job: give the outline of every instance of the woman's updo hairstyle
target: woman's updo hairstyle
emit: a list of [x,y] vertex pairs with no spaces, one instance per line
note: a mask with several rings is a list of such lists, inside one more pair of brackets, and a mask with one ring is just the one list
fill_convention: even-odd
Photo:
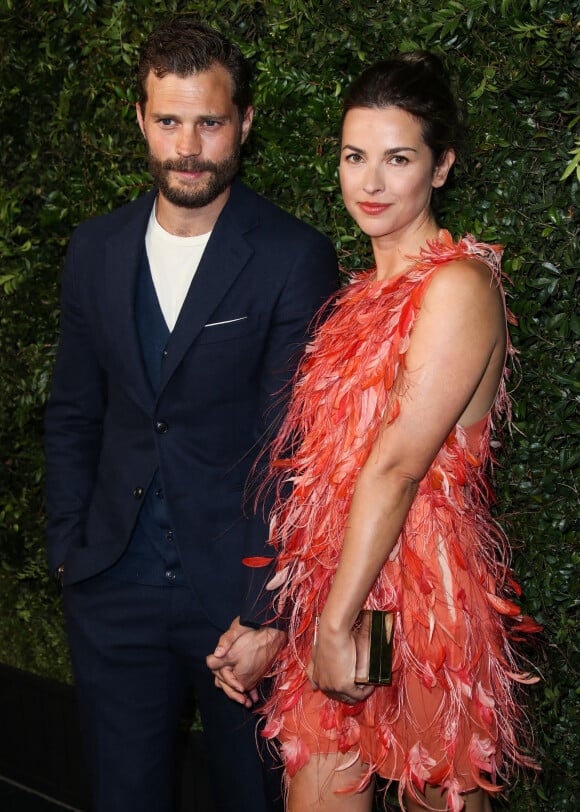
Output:
[[460,113],[441,60],[432,53],[424,51],[413,51],[380,61],[366,69],[352,85],[346,97],[343,108],[342,123],[350,110],[354,108],[376,108],[397,107],[407,112],[421,122],[423,139],[432,152],[435,165],[439,164],[449,149],[458,150],[462,128]]

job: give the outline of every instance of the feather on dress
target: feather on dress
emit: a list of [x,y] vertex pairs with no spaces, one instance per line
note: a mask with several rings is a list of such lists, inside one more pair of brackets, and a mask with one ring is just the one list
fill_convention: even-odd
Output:
[[[490,433],[496,420],[510,416],[506,367],[490,414],[468,429],[456,424],[422,481],[398,540],[363,607],[396,611],[393,644],[393,681],[390,687],[378,687],[369,698],[352,707],[313,691],[304,671],[311,657],[315,620],[326,600],[341,551],[344,531],[355,483],[383,421],[398,419],[397,376],[403,371],[411,332],[428,284],[441,266],[456,259],[476,258],[488,266],[497,285],[501,285],[500,247],[477,243],[470,235],[456,242],[444,231],[420,253],[409,272],[392,280],[376,281],[371,272],[357,275],[338,295],[336,306],[307,350],[296,380],[288,415],[272,454],[271,474],[278,498],[271,516],[271,542],[276,551],[276,573],[270,584],[278,613],[288,619],[289,637],[272,668],[273,690],[265,709],[264,737],[279,740],[287,775],[292,776],[316,753],[341,752],[368,766],[364,778],[352,791],[365,787],[374,772],[399,783],[399,793],[423,791],[426,783],[445,788],[449,810],[462,810],[461,792],[478,787],[497,792],[511,765],[536,766],[520,747],[527,739],[523,714],[517,702],[517,684],[537,681],[535,677],[521,671],[512,641],[540,629],[511,598],[521,594],[509,568],[509,552],[502,532],[490,515],[491,490],[485,472],[492,459]],[[263,560],[245,560],[248,566],[262,566]],[[508,338],[507,357],[514,352]]]

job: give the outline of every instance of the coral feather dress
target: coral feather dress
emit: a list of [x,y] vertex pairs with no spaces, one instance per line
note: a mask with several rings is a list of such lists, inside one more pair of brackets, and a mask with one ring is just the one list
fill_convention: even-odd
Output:
[[[510,415],[505,373],[489,416],[467,429],[456,425],[423,479],[398,540],[365,602],[365,607],[396,611],[393,648],[393,682],[353,707],[313,691],[304,671],[311,657],[315,620],[326,600],[341,551],[344,530],[356,479],[384,420],[397,420],[398,404],[393,384],[403,367],[412,329],[429,282],[445,262],[472,257],[486,264],[500,285],[500,248],[478,243],[469,235],[455,244],[447,231],[422,251],[409,271],[393,280],[377,281],[370,272],[358,275],[339,293],[336,306],[308,348],[295,384],[291,406],[272,458],[272,474],[278,495],[271,521],[271,541],[277,552],[276,574],[271,583],[276,607],[289,621],[289,639],[273,666],[273,692],[265,708],[264,737],[279,740],[287,774],[291,776],[315,753],[345,752],[369,768],[357,789],[363,788],[374,772],[399,783],[399,792],[425,789],[425,782],[445,788],[449,809],[462,810],[461,792],[480,786],[489,791],[497,791],[511,764],[534,765],[521,749],[523,715],[516,700],[517,683],[537,681],[519,668],[511,641],[539,628],[508,596],[520,593],[511,575],[504,537],[487,508],[492,498],[485,471],[491,460],[490,432],[496,420]],[[260,566],[260,560],[248,560],[247,565]]]

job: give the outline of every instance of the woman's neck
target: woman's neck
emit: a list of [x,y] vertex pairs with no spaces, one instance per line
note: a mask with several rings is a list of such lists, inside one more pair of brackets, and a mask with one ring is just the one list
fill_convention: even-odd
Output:
[[378,280],[388,280],[407,272],[410,266],[409,258],[419,255],[421,249],[426,247],[428,241],[437,239],[440,230],[434,219],[424,223],[421,228],[401,236],[390,235],[371,239],[376,266],[376,275]]

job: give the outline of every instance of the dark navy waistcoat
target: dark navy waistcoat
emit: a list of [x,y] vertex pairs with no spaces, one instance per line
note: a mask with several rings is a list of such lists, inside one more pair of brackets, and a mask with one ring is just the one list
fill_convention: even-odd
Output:
[[[167,496],[158,468],[145,496],[130,543],[120,560],[109,570],[109,574],[117,578],[150,585],[183,585],[185,580],[176,544],[175,534],[169,517]],[[144,250],[138,277],[135,301],[135,315],[143,360],[153,392],[156,393],[159,387],[163,362],[166,355],[165,349],[170,336],[170,331],[164,318],[155,289],[146,253]]]

